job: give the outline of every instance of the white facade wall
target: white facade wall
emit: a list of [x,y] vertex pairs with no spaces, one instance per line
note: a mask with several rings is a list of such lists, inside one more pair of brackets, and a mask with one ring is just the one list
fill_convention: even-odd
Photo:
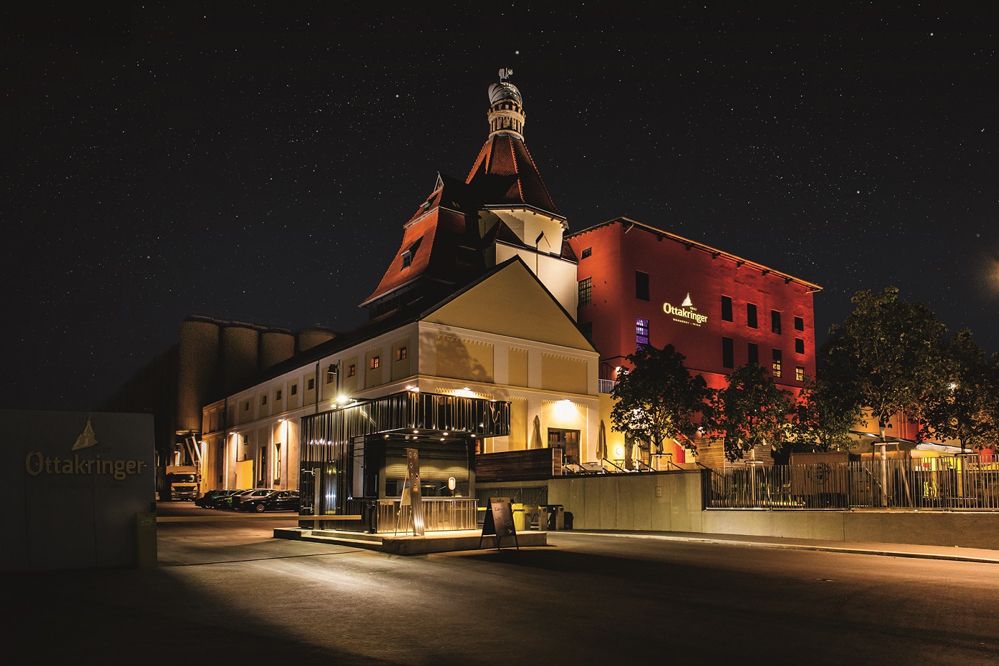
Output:
[[[253,460],[253,479],[258,480],[261,451],[266,451],[267,471],[263,478],[265,487],[298,488],[300,419],[305,415],[331,410],[337,405],[337,385],[326,381],[328,366],[341,362],[340,398],[363,400],[415,388],[422,391],[526,402],[528,425],[538,415],[543,434],[548,427],[579,429],[582,460],[595,460],[599,417],[599,401],[597,387],[599,355],[593,352],[421,321],[406,325],[320,359],[316,362],[302,366],[203,407],[203,416],[208,468],[204,475],[205,489],[239,487],[238,468]],[[493,381],[478,382],[437,376],[437,335],[446,335],[490,345],[493,351]],[[586,363],[586,393],[545,390],[542,380],[542,359],[545,354],[562,356]],[[528,386],[509,386],[508,351],[512,348],[528,350]],[[399,345],[406,345],[410,370],[403,376],[393,376],[392,363]],[[509,437],[487,439],[485,452],[508,450]],[[374,352],[380,356],[381,381],[372,386],[371,381],[376,372],[365,360]],[[357,364],[355,377],[346,378],[348,361]],[[281,449],[281,470],[275,470],[278,443]]]

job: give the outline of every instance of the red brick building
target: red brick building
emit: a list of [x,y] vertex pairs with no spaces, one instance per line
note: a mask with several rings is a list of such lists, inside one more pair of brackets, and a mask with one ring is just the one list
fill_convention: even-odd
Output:
[[[600,353],[600,379],[614,380],[625,359],[640,343],[661,347],[670,343],[685,356],[690,372],[702,374],[711,388],[723,387],[726,375],[735,368],[754,362],[770,369],[780,387],[797,395],[807,378],[815,375],[815,339],[813,294],[821,289],[818,285],[715,248],[627,218],[618,218],[569,235],[567,240],[578,260],[578,323]],[[673,459],[683,462],[683,450],[677,445]]]

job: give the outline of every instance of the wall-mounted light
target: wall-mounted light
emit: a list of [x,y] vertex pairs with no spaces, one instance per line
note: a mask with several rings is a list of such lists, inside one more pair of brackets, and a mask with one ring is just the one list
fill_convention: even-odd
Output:
[[559,420],[565,421],[571,419],[577,415],[577,410],[575,404],[571,401],[567,399],[563,399],[556,402],[554,406],[554,416]]

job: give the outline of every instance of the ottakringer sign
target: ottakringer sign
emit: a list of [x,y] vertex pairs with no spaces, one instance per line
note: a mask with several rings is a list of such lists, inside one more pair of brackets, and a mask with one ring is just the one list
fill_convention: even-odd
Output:
[[680,306],[676,306],[669,302],[663,303],[663,311],[670,316],[674,322],[686,325],[691,325],[695,327],[701,327],[708,319],[707,315],[699,313],[693,303],[689,292],[688,291]]

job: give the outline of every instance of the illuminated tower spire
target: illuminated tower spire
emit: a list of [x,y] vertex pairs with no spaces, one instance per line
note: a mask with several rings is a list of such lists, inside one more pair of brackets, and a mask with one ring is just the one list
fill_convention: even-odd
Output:
[[526,119],[526,115],[523,108],[523,101],[519,89],[509,80],[513,73],[512,68],[503,68],[498,71],[500,81],[489,86],[488,93],[490,107],[487,115],[490,132],[490,136],[501,133],[510,134],[523,140],[523,130]]

